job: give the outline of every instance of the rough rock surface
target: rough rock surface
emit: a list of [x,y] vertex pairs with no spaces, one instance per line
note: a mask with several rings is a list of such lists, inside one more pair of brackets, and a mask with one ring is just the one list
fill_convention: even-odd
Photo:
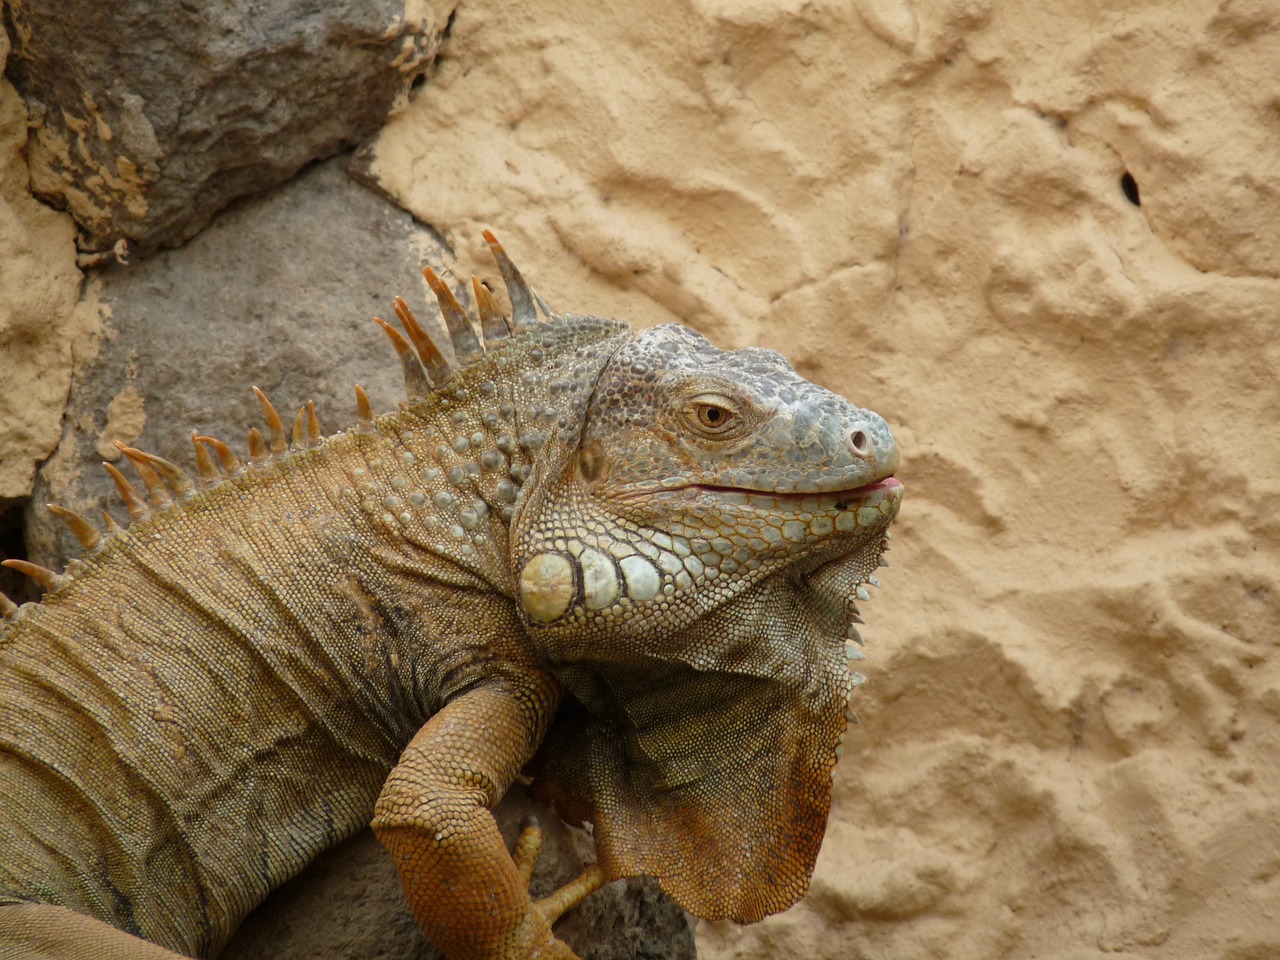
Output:
[[[75,264],[75,227],[69,217],[51,211],[30,197],[22,154],[27,142],[26,114],[21,100],[11,86],[0,77],[0,552],[11,553],[21,545],[16,526],[19,505],[30,493],[38,464],[47,457],[57,443],[72,372],[71,326],[82,278]],[[26,597],[24,586],[6,570],[0,576],[0,590]],[[0,30],[0,71],[8,54],[7,36]]]
[[[794,910],[750,928],[700,924],[703,957],[1193,960],[1270,960],[1280,950],[1280,436],[1280,338],[1280,71],[1280,11],[1268,0],[1028,4],[990,0],[719,2],[608,7],[549,0],[533,19],[517,4],[460,7],[440,74],[386,130],[367,161],[385,189],[458,246],[461,276],[485,269],[477,227],[493,225],[550,302],[645,323],[684,318],[727,346],[756,342],[783,349],[804,373],[888,415],[905,449],[907,495],[884,592],[868,608],[868,677],[838,773],[834,817],[809,897]],[[41,286],[72,269],[70,244],[62,234],[32,242]],[[390,254],[336,235],[350,223],[334,221],[332,242],[367,270]],[[228,370],[201,383],[246,405],[250,371]],[[34,406],[34,351],[11,369]],[[301,384],[274,391],[282,407],[313,394]],[[175,428],[209,424],[195,411],[163,419]],[[392,280],[354,321],[406,288]],[[0,266],[17,243],[0,230]],[[91,422],[79,442],[96,445],[101,421]],[[191,377],[213,338],[181,367]],[[299,285],[291,297],[302,308],[315,293]],[[346,421],[346,393],[326,423]],[[368,375],[334,355],[349,380]],[[227,296],[255,279],[224,279]]]
[[5,7],[14,48],[7,74],[27,101],[35,126],[28,156],[35,193],[72,213],[84,232],[83,247],[100,251],[126,240],[141,254],[188,239],[231,201],[281,183],[308,162],[349,148],[374,132],[414,79],[428,70],[447,20],[417,3],[407,11],[403,0],[273,3],[238,0],[216,3],[164,2],[105,4],[91,0],[16,0]]
[[[441,955],[424,938],[404,901],[389,855],[368,830],[317,859],[300,877],[275,893],[241,928],[218,960],[312,960],[316,958],[347,957],[362,960],[433,960]],[[661,893],[655,882],[650,880],[609,884],[556,925],[557,934],[590,960],[680,960],[694,957],[693,921]],[[513,845],[523,816],[537,814],[544,828],[544,844],[531,886],[535,896],[544,896],[573,878],[593,854],[589,840],[581,831],[568,829],[516,786],[496,811],[505,838]]]
[[193,466],[191,430],[223,438],[243,453],[249,427],[262,427],[261,407],[249,387],[260,386],[290,421],[301,404],[314,399],[322,428],[329,432],[348,427],[355,419],[354,383],[364,384],[378,410],[392,409],[404,390],[395,357],[371,316],[390,312],[390,299],[399,292],[426,314],[420,265],[441,252],[434,235],[342,173],[343,157],[314,166],[286,186],[228,211],[181,249],[164,251],[129,268],[116,267],[96,275],[85,297],[97,305],[102,329],[92,355],[80,359],[66,411],[62,442],[42,470],[28,514],[27,543],[33,561],[44,563],[76,553],[76,542],[43,504],[59,501],[89,516],[102,504],[128,520],[101,461],[122,459],[112,440],[135,444],[182,465]]
[[906,496],[883,593],[866,609],[869,664],[837,779],[834,817],[810,895],[799,907],[752,928],[700,924],[703,958],[1127,958],[1260,960],[1280,955],[1280,557],[1280,109],[1280,7],[1269,1],[1022,4],[987,0],[629,4],[602,18],[567,0],[536,20],[461,7],[437,78],[378,139],[370,163],[385,188],[478,261],[477,226],[497,221],[550,302],[652,321],[687,319],[727,346],[756,342],[783,350],[805,374],[885,414],[903,443]]

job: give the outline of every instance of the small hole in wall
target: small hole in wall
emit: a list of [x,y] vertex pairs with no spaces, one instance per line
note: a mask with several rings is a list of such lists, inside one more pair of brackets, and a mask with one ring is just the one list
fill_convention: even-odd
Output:
[[1140,194],[1138,185],[1131,173],[1125,171],[1120,179],[1120,186],[1126,198],[1135,206],[1141,206]]

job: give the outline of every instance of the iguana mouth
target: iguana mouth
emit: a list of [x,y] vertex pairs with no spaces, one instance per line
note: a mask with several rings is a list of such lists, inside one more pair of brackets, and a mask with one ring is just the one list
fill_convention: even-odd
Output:
[[667,492],[689,496],[704,492],[711,494],[719,499],[756,505],[761,501],[777,503],[781,501],[790,505],[825,510],[843,510],[862,505],[877,495],[891,495],[892,491],[901,489],[904,485],[892,475],[858,487],[832,490],[800,491],[785,492],[741,487],[707,484],[693,484]]

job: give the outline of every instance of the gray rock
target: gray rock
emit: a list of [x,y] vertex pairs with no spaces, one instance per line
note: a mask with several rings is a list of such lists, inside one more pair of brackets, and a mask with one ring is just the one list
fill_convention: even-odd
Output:
[[392,296],[402,294],[421,318],[432,320],[436,312],[420,274],[424,256],[439,267],[443,248],[436,235],[343,173],[341,157],[312,167],[284,187],[222,213],[208,229],[179,250],[168,250],[128,268],[114,267],[99,274],[95,286],[105,317],[97,355],[75,371],[58,451],[40,470],[27,519],[26,547],[32,561],[59,568],[79,547],[43,504],[56,501],[92,517],[104,505],[122,522],[128,519],[101,462],[120,458],[109,442],[116,437],[177,463],[195,475],[191,430],[222,438],[244,459],[250,427],[264,428],[261,407],[249,389],[258,385],[290,422],[301,404],[314,399],[323,432],[333,433],[355,424],[354,383],[366,388],[377,414],[391,410],[404,395],[398,358],[371,317],[390,314]]
[[446,22],[407,22],[403,3],[396,0],[270,3],[236,0],[213,4],[168,0],[107,5],[93,0],[28,0],[5,7],[14,47],[6,73],[27,102],[34,128],[28,156],[34,193],[70,211],[82,229],[82,248],[143,254],[188,240],[229,202],[281,183],[309,162],[348,149],[376,131],[395,103],[431,66]]
[[[390,856],[367,830],[314,861],[299,877],[276,892],[242,926],[218,960],[312,960],[317,957],[362,960],[435,960],[441,955],[424,937],[406,906]],[[695,957],[694,921],[661,893],[654,880],[616,881],[596,892],[555,926],[557,934],[588,960],[682,960]],[[575,877],[592,857],[590,840],[582,831],[568,828],[517,785],[495,812],[509,846],[513,845],[523,817],[534,812],[544,828],[544,845],[530,885],[535,897],[544,896]]]

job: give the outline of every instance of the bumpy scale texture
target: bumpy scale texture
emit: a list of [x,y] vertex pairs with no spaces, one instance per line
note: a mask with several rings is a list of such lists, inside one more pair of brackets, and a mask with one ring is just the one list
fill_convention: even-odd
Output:
[[[779,355],[758,348],[726,353],[675,324],[639,333],[616,321],[551,314],[488,234],[508,288],[513,323],[477,283],[478,325],[430,272],[452,343],[435,344],[399,301],[405,336],[383,324],[403,363],[409,396],[398,412],[374,419],[361,392],[357,429],[322,440],[312,412],[301,410],[291,440],[264,397],[268,437],[252,434],[247,466],[213,438],[196,438],[199,484],[165,461],[125,447],[147,491],[117,480],[134,523],[103,536],[74,514],[66,517],[89,550],[65,575],[29,568],[49,589],[42,603],[5,609],[0,651],[0,954],[22,957],[213,955],[253,907],[318,853],[370,822],[393,855],[410,904],[427,935],[452,958],[572,957],[549,924],[604,880],[648,873],[695,915],[751,921],[787,907],[805,891],[828,815],[831,776],[845,728],[858,611],[900,501],[896,447],[882,419],[800,378]],[[599,864],[549,900],[532,903],[526,890],[538,834],[530,829],[512,858],[489,811],[524,768],[567,819],[593,822]]]

